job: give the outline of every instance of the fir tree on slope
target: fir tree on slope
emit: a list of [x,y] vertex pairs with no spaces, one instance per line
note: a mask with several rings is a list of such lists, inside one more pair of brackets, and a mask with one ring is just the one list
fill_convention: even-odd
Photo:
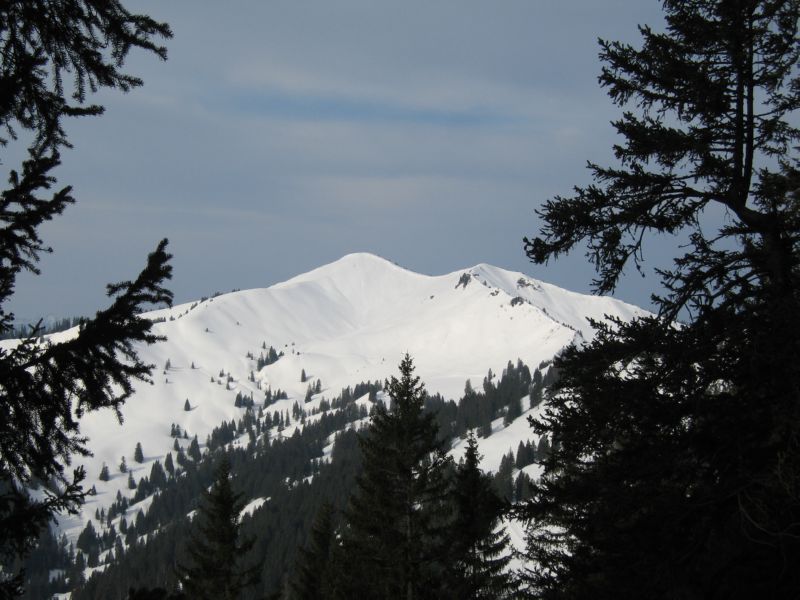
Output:
[[142,450],[141,442],[137,442],[135,449],[134,456],[134,460],[138,463],[143,463],[144,461],[143,448]]
[[323,600],[335,598],[335,587],[336,575],[334,567],[334,555],[336,551],[335,528],[333,517],[333,507],[326,501],[317,513],[310,535],[310,539],[307,548],[300,548],[293,575],[290,581],[290,597],[294,600]]
[[[615,169],[590,165],[596,182],[570,198],[554,198],[540,213],[544,223],[542,237],[526,243],[529,257],[541,263],[586,241],[598,273],[597,290],[611,292],[628,262],[639,263],[650,233],[687,233],[692,248],[661,276],[668,295],[656,299],[660,316],[601,328],[591,345],[566,351],[557,364],[561,377],[535,430],[556,440],[524,515],[532,522],[528,540],[532,590],[538,598],[613,597],[684,598],[784,598],[800,596],[800,554],[800,493],[800,405],[800,309],[800,221],[800,174],[796,152],[800,132],[793,126],[800,101],[798,25],[800,2],[781,0],[665,0],[667,32],[642,28],[642,49],[602,41],[601,58],[607,63],[600,80],[617,104],[634,104],[642,114],[627,113],[614,125],[625,141],[614,149],[622,165]],[[727,219],[719,229],[702,225],[701,215],[723,209]],[[682,310],[688,322],[673,327]]]
[[464,458],[457,468],[452,494],[454,517],[449,526],[450,532],[447,585],[444,591],[449,597],[463,599],[493,599],[513,597],[516,587],[513,576],[509,571],[511,552],[508,534],[496,528],[505,509],[505,505],[494,492],[491,477],[481,472],[478,466],[481,459],[474,434],[470,431],[467,441],[467,448]]
[[407,354],[400,363],[400,379],[393,377],[385,385],[393,405],[387,410],[382,403],[378,403],[368,433],[359,439],[363,460],[363,469],[346,513],[346,525],[343,531],[342,566],[340,589],[346,596],[368,599],[405,598],[409,600],[437,597],[443,583],[443,563],[446,553],[446,493],[445,468],[449,463],[437,438],[438,432],[433,415],[423,412],[424,388],[415,374],[412,360]]
[[[74,455],[86,455],[86,440],[80,435],[77,417],[102,407],[116,410],[132,394],[131,380],[148,380],[153,366],[142,363],[135,348],[138,343],[150,344],[160,339],[151,332],[151,321],[138,315],[150,304],[171,303],[171,293],[162,286],[172,273],[164,240],[148,258],[146,267],[134,280],[108,286],[111,305],[83,323],[77,336],[67,342],[44,345],[38,344],[39,326],[16,348],[0,351],[0,403],[4,408],[0,431],[0,561],[4,566],[0,579],[0,596],[20,594],[22,581],[7,565],[28,553],[41,532],[57,514],[75,510],[86,498],[81,483],[86,475],[80,468],[67,475],[64,467]],[[103,107],[86,103],[86,91],[110,88],[127,91],[142,84],[142,80],[120,71],[130,48],[140,48],[165,59],[167,51],[153,40],[172,36],[168,26],[143,15],[130,14],[117,0],[101,3],[71,0],[55,3],[34,3],[19,1],[7,2],[0,8],[1,56],[0,126],[6,134],[0,146],[28,139],[27,157],[19,168],[9,172],[7,188],[0,195],[0,305],[5,305],[12,296],[20,272],[38,273],[37,265],[40,255],[50,251],[39,236],[38,228],[75,202],[69,186],[58,189],[52,172],[60,163],[60,150],[70,147],[64,123],[69,117],[101,115]],[[59,491],[34,501],[24,490],[34,480],[59,482]],[[14,315],[0,307],[0,336],[12,330]]]
[[236,600],[243,590],[259,582],[259,566],[242,567],[242,562],[247,560],[247,553],[254,544],[254,539],[241,540],[239,533],[239,515],[244,505],[241,494],[234,493],[230,481],[230,463],[227,455],[223,455],[215,473],[215,480],[210,490],[205,492],[193,524],[193,530],[186,546],[187,562],[178,566],[178,575],[183,589],[188,596],[197,600]]

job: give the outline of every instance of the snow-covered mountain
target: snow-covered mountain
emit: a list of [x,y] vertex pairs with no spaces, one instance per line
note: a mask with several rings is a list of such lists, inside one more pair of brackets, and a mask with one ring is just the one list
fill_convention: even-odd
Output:
[[[144,360],[156,365],[153,384],[137,384],[135,395],[123,408],[124,426],[108,411],[86,415],[81,426],[95,455],[81,461],[98,492],[78,517],[65,517],[61,524],[73,537],[98,507],[110,505],[119,490],[127,494],[127,476],[117,469],[123,455],[136,479],[149,473],[151,464],[172,449],[171,424],[176,424],[203,442],[213,427],[241,416],[244,410],[233,405],[237,394],[252,395],[258,406],[268,388],[286,390],[288,398],[270,406],[270,410],[289,411],[296,400],[302,405],[310,383],[320,380],[322,389],[305,408],[310,409],[339,394],[342,388],[363,381],[383,380],[396,373],[402,354],[409,352],[428,390],[456,400],[462,395],[467,378],[479,385],[489,369],[500,373],[509,360],[520,359],[533,368],[569,344],[592,337],[587,318],[600,319],[607,315],[628,319],[643,311],[615,299],[576,294],[517,273],[484,264],[440,276],[419,275],[372,254],[350,254],[334,262],[268,288],[235,292],[150,313],[156,333],[166,335],[167,341],[140,350]],[[520,421],[499,436],[481,440],[486,469],[496,468],[502,455],[524,438],[528,423]],[[276,362],[258,370],[256,360],[271,347],[285,354]],[[132,458],[137,441],[142,444],[145,460],[141,465]],[[104,462],[110,467],[110,481],[95,481]],[[51,336],[54,343],[75,333],[70,330]],[[184,410],[187,399],[192,410]]]

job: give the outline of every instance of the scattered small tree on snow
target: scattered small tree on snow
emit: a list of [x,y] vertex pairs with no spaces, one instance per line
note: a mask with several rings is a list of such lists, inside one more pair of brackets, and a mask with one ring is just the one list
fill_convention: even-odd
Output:
[[140,442],[137,442],[135,449],[134,456],[135,461],[141,464],[142,463],[144,462],[144,459],[142,447]]

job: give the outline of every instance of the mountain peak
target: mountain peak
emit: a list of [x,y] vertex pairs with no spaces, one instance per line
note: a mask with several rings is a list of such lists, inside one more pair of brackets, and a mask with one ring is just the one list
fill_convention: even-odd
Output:
[[336,260],[294,277],[273,287],[280,287],[310,282],[337,281],[340,285],[354,278],[378,282],[385,278],[388,273],[418,275],[412,271],[408,270],[385,258],[368,252],[358,252],[347,254]]

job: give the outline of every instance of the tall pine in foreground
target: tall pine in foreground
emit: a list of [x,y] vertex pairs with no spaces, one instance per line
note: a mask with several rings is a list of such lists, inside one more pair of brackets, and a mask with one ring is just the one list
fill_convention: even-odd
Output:
[[[152,304],[171,303],[172,295],[163,285],[172,273],[164,240],[148,258],[145,268],[134,280],[107,286],[111,305],[80,325],[79,333],[67,342],[40,344],[41,322],[30,329],[29,336],[15,347],[0,351],[0,598],[20,594],[24,579],[9,566],[28,553],[56,515],[76,511],[87,495],[81,484],[86,475],[81,468],[66,473],[72,457],[88,454],[87,441],[79,432],[79,418],[87,412],[107,408],[117,412],[132,392],[132,381],[148,379],[153,368],[140,360],[137,348],[160,339],[151,332],[152,321],[139,315]],[[121,70],[130,50],[136,48],[166,59],[166,49],[156,41],[172,36],[169,27],[144,15],[132,14],[118,1],[62,0],[58,2],[9,1],[0,4],[0,148],[18,147],[10,154],[26,156],[18,167],[5,155],[0,162],[13,167],[3,177],[8,182],[0,194],[0,337],[6,337],[14,329],[14,315],[6,310],[21,272],[37,273],[40,255],[51,251],[39,235],[39,228],[75,202],[70,186],[59,187],[53,172],[60,165],[60,151],[70,147],[66,129],[67,119],[100,115],[104,107],[87,103],[87,93],[104,88],[128,91],[143,84],[141,80]],[[31,498],[25,489],[38,481],[50,484],[50,493]],[[27,143],[27,152],[18,146]]]
[[346,524],[343,531],[342,571],[339,589],[343,597],[367,599],[406,599],[435,598],[442,585],[446,550],[445,496],[447,491],[444,471],[448,461],[438,440],[438,429],[432,414],[423,412],[424,388],[414,370],[412,359],[407,354],[399,365],[400,379],[393,377],[385,384],[392,403],[388,409],[378,402],[370,429],[359,439],[363,458],[363,472],[357,481],[357,487],[346,513]]
[[479,465],[481,459],[474,434],[470,432],[467,439],[467,448],[463,459],[456,469],[452,491],[453,519],[449,526],[450,537],[449,548],[450,555],[447,562],[448,576],[441,596],[463,599],[495,599],[512,597],[516,589],[514,578],[509,568],[512,551],[507,533],[498,527],[505,505],[494,492],[491,477],[481,471]]
[[254,539],[241,540],[239,534],[241,509],[244,505],[241,494],[234,493],[231,483],[230,464],[227,455],[223,455],[217,468],[211,489],[204,495],[193,524],[193,530],[186,546],[187,562],[178,566],[178,575],[183,590],[189,597],[199,600],[234,600],[240,597],[242,590],[259,582],[259,565],[243,567],[242,563],[247,560],[247,553],[254,544]]
[[[800,424],[800,301],[798,297],[800,210],[796,115],[800,100],[798,24],[800,4],[797,0],[663,0],[668,25],[664,34],[642,27],[642,48],[601,41],[601,58],[606,64],[599,80],[616,103],[631,107],[614,125],[624,140],[614,149],[620,166],[609,168],[589,164],[596,182],[569,197],[550,200],[539,213],[544,223],[540,238],[526,240],[528,256],[539,264],[585,243],[597,271],[596,290],[612,292],[625,266],[640,266],[651,234],[683,234],[690,246],[661,277],[667,293],[655,299],[659,315],[625,323],[599,325],[596,339],[586,347],[569,349],[557,363],[561,376],[535,429],[557,440],[523,515],[528,521],[529,590],[536,598],[797,598],[800,594]],[[707,216],[725,212],[717,227]]]

